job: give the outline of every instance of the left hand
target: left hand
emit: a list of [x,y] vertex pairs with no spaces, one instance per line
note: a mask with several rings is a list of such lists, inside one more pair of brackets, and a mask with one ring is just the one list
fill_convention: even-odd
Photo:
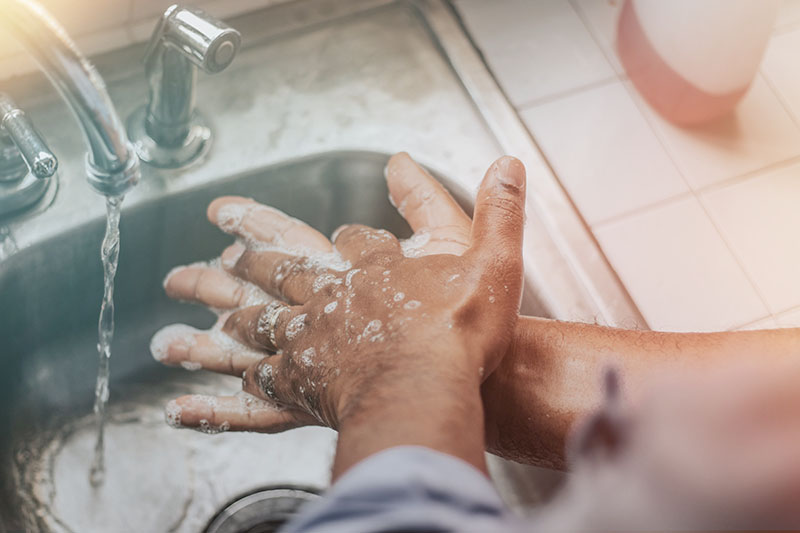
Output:
[[[227,427],[234,430],[275,432],[314,422],[336,427],[346,406],[359,403],[349,393],[364,387],[353,382],[379,356],[390,362],[428,351],[430,343],[464,347],[464,368],[489,374],[500,361],[513,331],[521,287],[520,245],[525,188],[501,188],[488,174],[476,204],[476,222],[470,235],[468,218],[437,183],[422,175],[418,182],[392,179],[392,173],[409,175],[408,165],[418,168],[404,153],[389,161],[390,193],[415,230],[425,229],[430,237],[421,252],[430,256],[422,258],[404,258],[398,241],[389,233],[352,225],[337,233],[336,248],[353,267],[347,272],[308,264],[308,259],[276,251],[245,250],[237,244],[223,252],[222,262],[228,272],[201,266],[183,268],[169,277],[166,284],[168,295],[226,310],[236,309],[252,300],[253,290],[243,279],[296,305],[278,317],[276,340],[282,354],[262,359],[271,343],[258,328],[264,305],[247,307],[222,316],[221,330],[248,348],[225,346],[214,333],[198,332],[175,336],[156,350],[166,364],[193,363],[215,371],[238,375],[250,366],[244,388],[255,395],[280,403],[282,410],[262,401],[232,397],[209,398],[189,396],[178,399],[171,410],[179,409],[181,426]],[[243,198],[220,198],[209,206],[209,220],[246,240],[280,246],[300,246],[317,253],[330,253],[334,248],[326,238],[308,226],[281,213]],[[286,332],[289,323],[304,326],[296,335]],[[363,342],[365,334],[386,346],[381,348]],[[269,387],[256,377],[271,374]],[[348,317],[349,306],[355,306],[358,312]],[[303,367],[304,355],[314,369]],[[380,331],[366,332],[380,322]]]

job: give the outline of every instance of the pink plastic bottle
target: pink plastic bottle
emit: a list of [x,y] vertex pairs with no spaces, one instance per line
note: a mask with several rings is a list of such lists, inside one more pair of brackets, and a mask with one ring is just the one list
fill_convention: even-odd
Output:
[[619,56],[632,82],[648,102],[667,119],[680,125],[692,125],[712,120],[730,112],[746,92],[757,72],[780,5],[780,0],[625,0],[619,20],[617,42]]

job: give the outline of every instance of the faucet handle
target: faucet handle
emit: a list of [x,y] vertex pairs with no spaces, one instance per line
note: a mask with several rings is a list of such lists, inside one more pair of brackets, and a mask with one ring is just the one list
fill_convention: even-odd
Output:
[[151,56],[158,53],[158,47],[169,45],[174,46],[183,52],[185,56],[197,66],[210,74],[221,72],[232,62],[240,45],[241,39],[240,33],[223,22],[199,9],[175,4],[166,10],[154,32],[147,50],[145,62],[148,62]]
[[211,130],[195,106],[197,69],[213,74],[223,71],[233,60],[242,41],[239,32],[199,9],[174,5],[167,9],[159,21],[148,46],[144,60],[149,89],[146,105],[133,113],[128,122],[128,133],[141,160],[159,168],[181,168],[199,159],[207,152],[212,136]]
[[21,109],[20,110],[7,95],[0,93],[0,133],[5,133],[13,142],[16,146],[18,153],[27,165],[32,175],[40,179],[49,178],[55,174],[58,164],[56,157],[48,147],[43,139]]

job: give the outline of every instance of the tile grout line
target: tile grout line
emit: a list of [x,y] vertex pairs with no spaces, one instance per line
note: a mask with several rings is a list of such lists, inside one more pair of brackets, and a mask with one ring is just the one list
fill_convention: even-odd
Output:
[[778,317],[787,315],[796,312],[800,311],[800,305],[796,305],[785,309],[773,314],[773,317],[778,321]]
[[[719,237],[734,259],[769,316],[774,317],[770,308],[767,303],[765,298],[738,256],[733,250],[731,245],[722,233],[716,222],[710,214],[706,206],[702,201],[673,156],[666,143],[633,95],[621,74],[617,73],[618,78],[641,116],[659,143],[675,169],[687,187],[688,191],[637,210],[639,214],[652,210],[655,205],[663,206],[680,201],[685,198],[694,197],[698,203]],[[586,19],[585,13],[580,8],[575,6],[574,0],[568,0],[570,5],[576,13],[612,68],[616,74],[616,69],[609,58],[606,50]],[[628,215],[622,215],[614,218],[620,220],[633,216],[629,212]],[[592,227],[592,231],[601,225],[597,224]]]
[[790,117],[797,127],[800,128],[800,122],[793,112],[791,110],[787,102],[781,92],[777,89],[775,85],[768,75],[763,70],[763,68],[759,68],[759,74],[778,101],[784,110]]
[[[776,313],[764,295],[760,287],[755,281],[752,273],[746,266],[740,254],[732,244],[709,209],[705,197],[711,186],[697,190],[691,190],[706,215],[753,288],[770,316],[777,321]],[[776,162],[749,173],[744,177],[736,177],[724,180],[728,187],[734,179],[738,183],[763,176],[776,169],[788,166],[784,163],[793,160],[800,160],[800,155],[785,160]],[[782,108],[797,127],[798,123],[792,113],[788,110],[770,82],[760,71],[758,73],[767,84],[770,91],[777,99]],[[723,185],[716,189],[721,191]],[[711,185],[721,185],[717,183]]]
[[593,223],[592,226],[606,226],[622,220],[640,215],[649,210],[660,208],[687,198],[694,192],[701,195],[705,195],[731,187],[735,186],[746,181],[764,178],[775,172],[800,164],[800,154],[770,164],[755,170],[736,175],[696,189],[690,187],[685,191],[615,215],[610,216]]
[[[745,328],[750,328],[748,327],[757,323],[771,318],[775,321],[775,316],[771,313],[762,317],[749,321],[745,323],[733,326],[725,331],[741,331]],[[772,328],[765,328],[768,329],[774,329]],[[764,327],[760,329],[765,329]]]
[[595,222],[591,225],[592,229],[596,229],[600,230],[613,225],[618,222],[644,214],[648,212],[656,210],[687,199],[692,197],[691,190],[687,190],[655,201],[626,211],[618,214],[612,215]]
[[701,208],[730,253],[755,292],[767,312],[774,318],[774,313],[766,298],[763,294],[760,287],[755,282],[752,274],[745,265],[740,255],[731,244],[715,219],[711,214],[703,198],[695,193],[695,196]]
[[580,85],[576,87],[564,90],[553,94],[540,97],[525,101],[519,104],[514,106],[517,111],[523,111],[558,101],[567,98],[598,88],[609,85],[619,80],[617,75],[604,78],[599,80]]
[[[695,190],[678,164],[665,141],[646,113],[641,109],[641,104],[631,93],[631,88],[625,83],[627,76],[618,72],[609,58],[608,54],[580,7],[575,5],[574,0],[568,0],[568,4],[578,17],[614,73],[613,77],[568,91],[515,106],[518,112],[578,94],[584,91],[608,85],[615,81],[621,82],[633,103],[687,187],[687,191],[622,214],[616,215],[590,226],[592,232],[603,227],[607,227],[615,222],[640,215],[655,208],[662,207],[689,198],[694,198],[698,203],[717,234],[729,252],[766,311],[768,316],[751,321],[739,327],[770,317],[776,318],[762,293],[738,255],[725,237],[699,195],[714,186],[720,186],[721,181],[701,189]],[[757,174],[771,167],[790,162],[794,157],[762,168],[746,174]],[[735,180],[745,179],[741,175],[724,180],[726,184]],[[783,102],[779,99],[784,110],[788,112]],[[771,90],[775,93],[773,87],[768,83]],[[796,122],[794,117],[790,112],[790,117]]]
[[560,99],[576,95],[582,92],[609,85],[614,81],[620,80],[620,76],[597,37],[592,30],[591,26],[587,22],[581,9],[574,4],[574,0],[567,0],[566,3],[579,20],[587,33],[596,47],[600,52],[607,65],[612,72],[611,76],[551,95],[545,96],[530,100],[514,106],[518,112],[532,108],[541,105],[554,102]]
[[575,0],[568,0],[568,2],[581,21],[587,31],[605,58],[612,70],[618,78],[624,81],[627,77],[623,66],[619,63],[622,72],[618,72],[617,62],[612,60],[612,58],[617,59],[613,53],[613,45],[610,52],[606,49],[605,42],[598,34],[590,22],[588,16],[581,7]]
[[800,163],[800,155],[796,155],[764,166],[758,169],[742,173],[704,186],[696,189],[697,193],[707,194],[734,186],[749,180],[753,180],[762,178],[774,172],[779,171]]
[[757,284],[755,283],[751,274],[744,266],[742,261],[720,229],[718,225],[709,212],[705,204],[701,199],[699,193],[691,185],[683,170],[678,164],[662,135],[661,135],[648,116],[642,109],[640,103],[631,94],[631,89],[628,85],[623,83],[628,93],[642,116],[655,136],[667,156],[687,186],[689,194],[694,197],[698,203],[717,234],[735,261],[740,270],[747,280],[749,284],[768,313],[772,314],[771,309]]

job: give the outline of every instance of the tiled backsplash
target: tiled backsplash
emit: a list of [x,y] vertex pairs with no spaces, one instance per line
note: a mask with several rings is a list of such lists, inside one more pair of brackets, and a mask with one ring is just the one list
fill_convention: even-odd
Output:
[[784,0],[760,72],[734,114],[713,123],[689,129],[676,127],[656,114],[628,80],[615,51],[616,22],[624,0],[454,0],[468,28],[499,81],[649,325],[662,330],[708,330],[800,326],[800,134],[800,71],[796,67],[796,52],[800,44],[800,0]]
[[[60,22],[84,53],[91,55],[120,48],[148,39],[153,30],[156,20],[165,9],[176,2],[171,0],[38,0],[42,5]],[[4,31],[0,31],[0,80],[35,70],[36,66],[13,37]],[[227,18],[273,4],[286,2],[292,0],[185,0],[182,4],[200,7],[218,18]]]

